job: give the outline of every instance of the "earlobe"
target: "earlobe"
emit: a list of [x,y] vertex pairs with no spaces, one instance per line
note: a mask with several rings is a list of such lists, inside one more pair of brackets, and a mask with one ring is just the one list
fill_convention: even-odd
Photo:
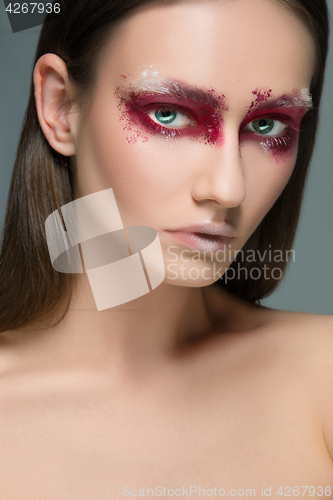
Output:
[[69,81],[66,65],[62,59],[54,54],[44,54],[37,62],[34,71],[33,77],[34,81],[36,106],[38,117],[41,127],[51,147],[63,155],[68,156],[76,155],[75,138],[75,118],[70,101],[74,94],[73,84]]

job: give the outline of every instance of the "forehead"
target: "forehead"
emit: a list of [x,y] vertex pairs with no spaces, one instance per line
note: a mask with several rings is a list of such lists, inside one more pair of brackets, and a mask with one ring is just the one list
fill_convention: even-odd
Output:
[[163,3],[153,3],[132,12],[120,25],[113,34],[106,47],[102,57],[100,66],[101,78],[114,79],[119,83],[121,76],[126,77],[128,82],[144,78],[170,78],[188,82],[192,85],[213,88],[235,101],[248,101],[252,96],[252,90],[259,88],[271,88],[274,94],[281,94],[309,86],[314,69],[315,55],[314,41],[306,28],[289,9],[274,0],[186,0],[177,2]]

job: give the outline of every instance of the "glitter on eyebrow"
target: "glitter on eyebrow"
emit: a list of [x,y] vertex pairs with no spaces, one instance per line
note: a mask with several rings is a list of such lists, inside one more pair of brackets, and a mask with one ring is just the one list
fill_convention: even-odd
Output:
[[311,94],[307,88],[303,88],[300,93],[297,89],[294,89],[292,94],[283,95],[276,99],[270,100],[272,89],[262,90],[258,89],[252,93],[256,95],[256,99],[252,102],[249,108],[247,116],[251,115],[256,110],[273,108],[277,107],[278,108],[297,108],[309,110],[313,108],[313,103]]
[[224,94],[217,95],[214,89],[206,90],[202,90],[195,86],[191,86],[172,80],[154,80],[156,79],[149,80],[143,79],[145,80],[139,80],[129,85],[128,90],[135,96],[139,97],[141,93],[145,93],[149,95],[163,95],[167,94],[178,99],[182,99],[186,98],[220,109],[226,109],[224,102],[225,98]]
[[308,89],[304,87],[301,91],[301,94],[297,93],[286,98],[284,96],[280,98],[277,102],[278,106],[285,107],[305,108],[310,109],[313,107],[313,102],[312,97]]
[[311,102],[312,105],[312,96],[308,88],[304,87],[301,91],[301,92],[305,97],[307,99]]

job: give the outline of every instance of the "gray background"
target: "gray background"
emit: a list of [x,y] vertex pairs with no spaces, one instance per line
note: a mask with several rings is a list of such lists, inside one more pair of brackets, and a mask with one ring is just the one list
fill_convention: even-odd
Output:
[[[333,244],[333,164],[333,51],[330,50],[318,140],[307,186],[301,219],[294,248],[296,253],[296,261],[292,262],[286,275],[278,290],[261,304],[274,308],[322,314],[333,314],[333,270],[332,266]],[[7,194],[23,117],[27,103],[32,63],[40,28],[33,28],[13,35],[4,7],[4,3],[0,0],[0,110],[0,149],[1,153],[0,172],[0,228],[3,223]],[[331,16],[333,12],[333,1],[328,0]]]

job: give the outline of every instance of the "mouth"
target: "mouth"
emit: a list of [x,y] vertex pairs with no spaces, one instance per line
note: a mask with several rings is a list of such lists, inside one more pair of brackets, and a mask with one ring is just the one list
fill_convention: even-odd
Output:
[[220,250],[225,250],[233,241],[235,237],[214,234],[202,233],[196,231],[192,231],[176,230],[177,231],[166,230],[165,232],[169,234],[172,238],[186,246],[200,251],[207,251],[216,252]]

